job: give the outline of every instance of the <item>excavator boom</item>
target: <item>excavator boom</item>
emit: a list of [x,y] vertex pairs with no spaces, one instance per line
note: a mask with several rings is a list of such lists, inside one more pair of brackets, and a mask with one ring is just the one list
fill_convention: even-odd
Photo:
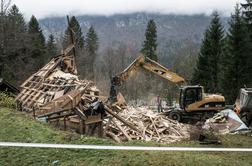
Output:
[[117,75],[112,78],[111,84],[110,95],[110,99],[115,100],[117,95],[117,92],[116,87],[121,86],[123,82],[124,82],[130,78],[132,76],[141,68],[142,68],[159,76],[167,80],[176,84],[184,84],[185,82],[184,78],[173,72],[172,72],[166,68],[155,61],[151,60],[150,58],[146,57],[142,54],[139,55],[124,71]]

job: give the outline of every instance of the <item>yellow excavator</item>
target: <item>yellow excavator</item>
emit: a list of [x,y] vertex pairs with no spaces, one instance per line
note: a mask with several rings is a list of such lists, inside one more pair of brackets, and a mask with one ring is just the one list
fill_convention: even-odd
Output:
[[175,107],[166,113],[170,118],[174,120],[181,121],[187,119],[192,119],[203,120],[207,118],[212,117],[217,111],[225,108],[225,99],[223,96],[215,94],[208,94],[204,93],[204,89],[202,86],[196,85],[195,86],[187,85],[185,79],[177,74],[169,70],[155,61],[152,60],[142,54],[139,55],[126,69],[119,74],[113,77],[111,81],[111,85],[109,101],[113,102],[117,102],[118,92],[118,87],[120,86],[132,76],[141,68],[145,69],[146,71],[151,72],[179,86],[180,90],[179,107]]

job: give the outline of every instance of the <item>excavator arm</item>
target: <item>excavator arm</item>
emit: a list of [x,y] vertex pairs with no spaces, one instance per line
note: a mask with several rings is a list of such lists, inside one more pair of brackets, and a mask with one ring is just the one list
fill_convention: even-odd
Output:
[[117,87],[122,85],[122,83],[129,79],[132,76],[141,68],[145,69],[145,70],[153,73],[167,80],[176,84],[181,84],[185,83],[185,82],[184,78],[169,70],[155,61],[151,60],[150,58],[146,57],[142,54],[139,55],[126,69],[119,74],[113,77],[111,81],[110,98],[110,100],[115,101],[116,101],[117,93]]

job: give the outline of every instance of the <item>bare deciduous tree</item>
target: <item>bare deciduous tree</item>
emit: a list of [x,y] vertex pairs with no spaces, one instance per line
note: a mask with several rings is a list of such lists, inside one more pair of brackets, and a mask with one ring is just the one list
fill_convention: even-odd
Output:
[[12,1],[10,0],[1,0],[0,3],[0,14],[6,14],[7,11],[10,6]]

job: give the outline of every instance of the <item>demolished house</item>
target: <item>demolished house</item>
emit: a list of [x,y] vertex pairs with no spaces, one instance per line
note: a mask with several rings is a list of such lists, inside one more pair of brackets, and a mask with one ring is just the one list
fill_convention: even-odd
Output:
[[65,129],[72,129],[80,133],[86,133],[89,131],[85,131],[85,125],[94,124],[100,127],[100,134],[101,136],[103,109],[100,108],[101,104],[96,96],[99,95],[99,90],[94,85],[92,81],[78,79],[73,50],[74,46],[73,45],[64,50],[62,54],[54,58],[38,71],[27,79],[21,86],[21,91],[16,98],[19,110],[28,112],[38,119],[44,119],[49,122]]
[[148,109],[144,108],[121,107],[118,103],[110,103],[103,97],[99,96],[99,91],[93,82],[89,80],[80,80],[77,75],[77,69],[75,64],[74,47],[73,45],[62,51],[62,54],[55,57],[48,63],[34,74],[29,77],[21,86],[21,91],[16,98],[19,110],[27,112],[35,118],[39,120],[46,121],[55,126],[65,130],[71,130],[79,133],[88,135],[105,136],[109,137],[118,142],[130,140],[137,140],[154,141],[168,143],[189,138],[189,125],[181,124],[158,114]]

